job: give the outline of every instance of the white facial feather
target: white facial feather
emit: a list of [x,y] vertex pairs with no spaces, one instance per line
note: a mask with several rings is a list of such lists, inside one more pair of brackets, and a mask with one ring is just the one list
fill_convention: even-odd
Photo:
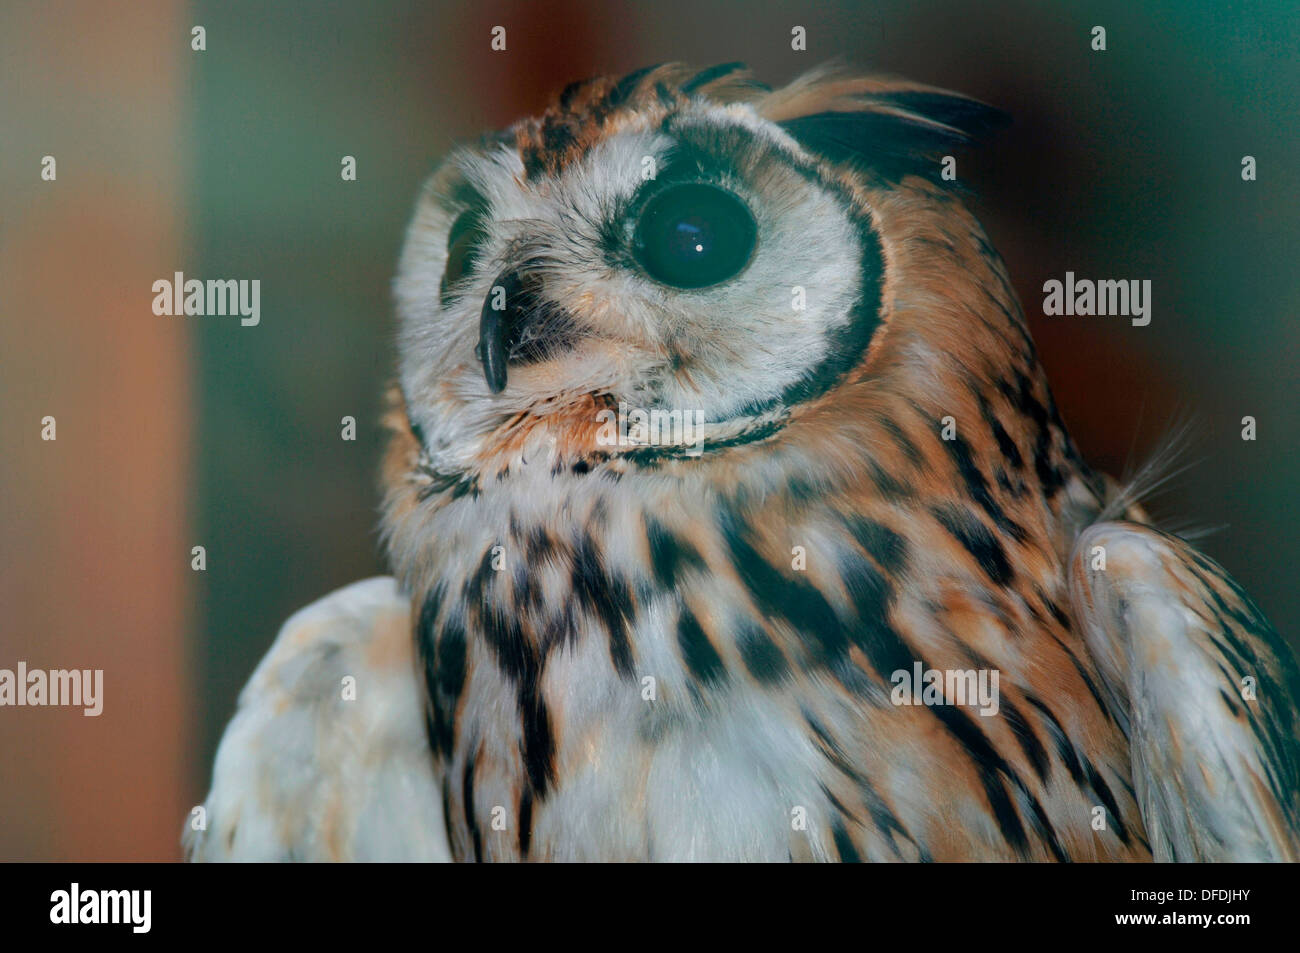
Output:
[[[629,263],[611,262],[600,244],[610,230],[630,243],[633,222],[618,218],[643,186],[646,156],[663,169],[678,140],[660,131],[631,127],[607,137],[556,177],[527,181],[517,154],[505,148],[455,153],[425,191],[410,227],[396,285],[402,349],[401,380],[411,416],[427,436],[430,453],[439,469],[463,470],[502,420],[523,410],[541,416],[587,394],[608,394],[629,406],[698,412],[709,422],[727,421],[748,407],[776,398],[828,356],[829,333],[845,325],[861,289],[861,242],[839,199],[792,167],[785,156],[794,147],[774,126],[759,119],[747,105],[722,108],[701,105],[680,115],[678,129],[740,125],[753,133],[756,154],[739,162],[742,173],[720,181],[750,208],[758,228],[757,246],[750,264],[736,277],[703,289],[681,290],[658,283]],[[508,387],[496,396],[489,391],[475,353],[481,311],[499,275],[526,256],[543,281],[543,295],[568,311],[582,330],[578,345],[538,364],[511,368]],[[443,308],[440,287],[447,259],[447,235],[461,209],[447,205],[445,193],[457,180],[470,184],[488,201],[484,241],[475,268]],[[687,365],[673,369],[674,354]]]

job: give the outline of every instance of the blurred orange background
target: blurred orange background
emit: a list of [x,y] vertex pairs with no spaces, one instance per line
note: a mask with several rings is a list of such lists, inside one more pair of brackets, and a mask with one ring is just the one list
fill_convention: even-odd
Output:
[[[449,145],[534,112],[570,80],[676,59],[703,65],[741,59],[774,86],[832,57],[962,91],[1009,110],[1016,125],[958,165],[995,244],[1006,257],[1063,413],[1089,459],[1116,474],[1149,451],[1179,413],[1194,416],[1197,462],[1153,508],[1175,527],[1222,527],[1200,544],[1239,578],[1283,633],[1300,630],[1293,571],[1300,557],[1294,489],[1299,481],[1297,198],[1300,27],[1290,4],[981,2],[443,2],[337,3],[17,2],[0,7],[0,667],[104,668],[106,701],[98,719],[67,709],[0,708],[0,860],[176,860],[182,823],[206,790],[214,748],[240,688],[286,616],[334,587],[383,570],[375,534],[380,397],[393,365],[390,277],[416,189]],[[1152,279],[1155,318],[1145,329],[1121,319],[1043,318],[1041,284],[1070,270],[1082,276]],[[154,316],[152,283],[179,270],[192,277],[261,279],[261,324],[244,329],[235,318]],[[1259,181],[1241,181],[1241,156],[1257,156]],[[342,415],[359,421],[356,443],[338,439]],[[1258,418],[1259,440],[1240,440],[1242,416]],[[1090,50],[1092,26],[1107,27],[1108,51]],[[357,182],[340,180],[343,155],[357,157]],[[792,26],[807,28],[807,52],[790,49]],[[207,548],[207,571],[190,570],[192,546]],[[507,27],[507,51],[489,49],[494,25]],[[44,155],[56,156],[58,179],[41,181]],[[58,440],[41,440],[41,419],[56,417]],[[193,26],[206,28],[206,50],[191,50]]]

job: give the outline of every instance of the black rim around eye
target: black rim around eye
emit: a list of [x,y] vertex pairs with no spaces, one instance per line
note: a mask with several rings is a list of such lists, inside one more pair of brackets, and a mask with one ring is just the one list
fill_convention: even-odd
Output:
[[634,251],[637,261],[650,277],[664,284],[683,289],[702,288],[720,283],[742,272],[753,255],[757,231],[753,216],[741,199],[723,189],[700,183],[686,183],[667,187],[650,198],[642,209],[635,229]]

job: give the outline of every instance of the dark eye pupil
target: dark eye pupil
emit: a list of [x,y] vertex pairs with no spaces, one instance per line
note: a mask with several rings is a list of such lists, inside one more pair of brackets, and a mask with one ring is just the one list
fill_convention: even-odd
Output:
[[472,233],[466,233],[450,245],[448,255],[446,271],[447,281],[454,281],[462,277],[472,263],[474,255],[474,245],[476,236]]
[[675,246],[672,250],[673,254],[685,261],[696,259],[709,254],[713,249],[714,239],[709,223],[696,216],[692,216],[677,222],[671,238]]
[[691,183],[670,186],[652,197],[644,206],[637,224],[634,243],[637,260],[651,277],[665,284],[684,289],[707,287],[729,279],[743,270],[751,258],[756,238],[756,227],[750,211],[737,197],[722,189],[710,185]]
[[441,285],[441,293],[444,305],[448,302],[451,287],[468,272],[474,263],[484,236],[481,227],[481,214],[476,211],[468,211],[460,216],[453,225],[449,233],[447,260]]

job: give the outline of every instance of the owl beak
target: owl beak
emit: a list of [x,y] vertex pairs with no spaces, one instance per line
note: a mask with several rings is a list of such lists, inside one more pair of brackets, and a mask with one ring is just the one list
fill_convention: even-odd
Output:
[[507,380],[507,366],[511,350],[517,342],[524,315],[522,285],[518,272],[512,270],[498,277],[484,303],[481,314],[479,342],[476,353],[481,363],[488,388],[494,395],[504,390]]
[[509,364],[521,367],[552,359],[580,342],[584,335],[571,313],[545,296],[537,273],[517,268],[502,273],[493,284],[481,311],[479,340],[476,355],[482,365],[485,380],[491,393],[498,394],[505,390]]

